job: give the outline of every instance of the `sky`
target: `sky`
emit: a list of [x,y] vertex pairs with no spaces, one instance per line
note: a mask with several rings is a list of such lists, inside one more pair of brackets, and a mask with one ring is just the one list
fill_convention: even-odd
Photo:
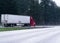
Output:
[[[60,0],[53,0],[56,4],[56,5],[60,7]],[[41,1],[42,0],[39,0],[39,4]]]
[[60,7],[60,0],[52,0],[55,1],[56,5]]

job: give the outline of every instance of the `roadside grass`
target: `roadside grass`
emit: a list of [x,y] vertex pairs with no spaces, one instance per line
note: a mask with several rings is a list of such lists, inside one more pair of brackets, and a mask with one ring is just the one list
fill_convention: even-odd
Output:
[[6,31],[17,30],[21,30],[25,29],[25,28],[13,27],[6,27],[8,28],[4,27],[6,28],[0,28],[0,31]]

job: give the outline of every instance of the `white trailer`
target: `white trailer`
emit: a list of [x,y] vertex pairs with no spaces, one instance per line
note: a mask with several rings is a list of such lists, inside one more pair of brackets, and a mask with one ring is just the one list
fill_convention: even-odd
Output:
[[6,26],[15,26],[19,25],[24,26],[30,26],[31,25],[30,21],[31,23],[30,16],[17,15],[7,14],[2,14],[1,17],[1,22],[4,26],[8,27]]

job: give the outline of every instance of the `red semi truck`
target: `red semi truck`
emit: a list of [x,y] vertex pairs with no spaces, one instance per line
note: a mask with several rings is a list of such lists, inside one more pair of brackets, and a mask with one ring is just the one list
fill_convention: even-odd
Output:
[[29,16],[19,15],[7,14],[2,14],[1,18],[1,22],[4,26],[8,27],[6,26],[18,26],[16,25],[25,26],[35,26],[35,22],[33,18],[31,17],[33,16]]

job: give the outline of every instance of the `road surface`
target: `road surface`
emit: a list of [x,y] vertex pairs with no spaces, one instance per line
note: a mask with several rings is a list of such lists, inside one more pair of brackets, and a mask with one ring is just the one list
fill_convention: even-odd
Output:
[[9,31],[0,32],[0,43],[60,43],[60,26],[53,26],[50,28],[41,28],[31,29],[21,30]]

